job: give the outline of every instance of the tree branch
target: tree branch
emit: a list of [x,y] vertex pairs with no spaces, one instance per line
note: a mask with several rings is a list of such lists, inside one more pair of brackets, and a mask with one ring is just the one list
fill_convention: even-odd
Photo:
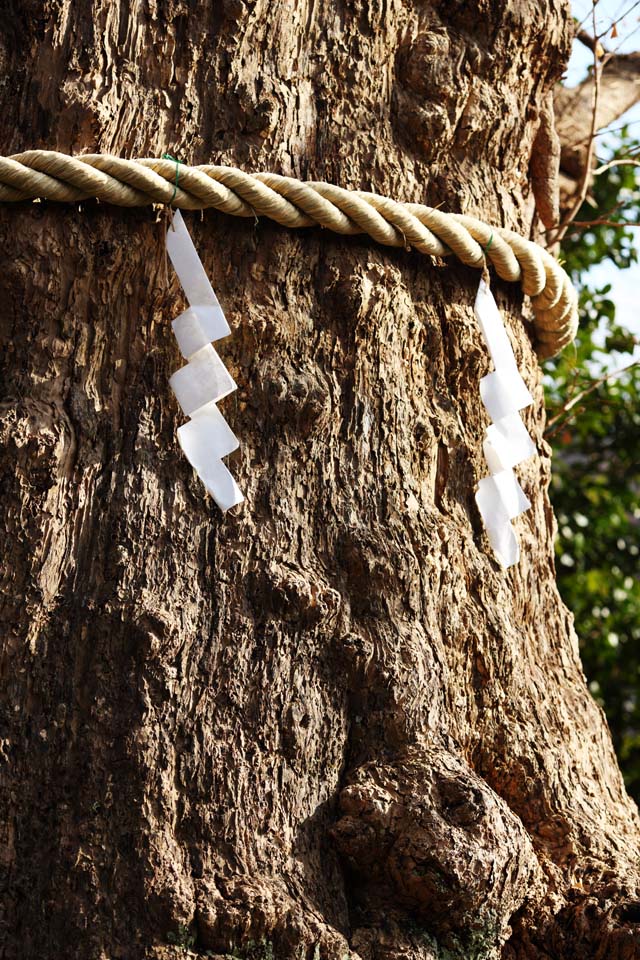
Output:
[[[552,242],[556,243],[562,240],[569,226],[580,209],[586,198],[591,177],[591,170],[594,153],[595,135],[598,128],[598,112],[600,93],[600,83],[602,70],[599,62],[600,52],[599,43],[594,47],[593,54],[594,59],[592,81],[593,79],[592,92],[591,116],[586,156],[583,169],[579,188],[571,205],[568,215],[554,235]],[[594,33],[596,24],[594,3],[592,14]]]
[[[586,172],[587,192],[589,185],[593,152],[590,146],[598,131],[610,126],[640,100],[640,52],[624,54],[602,50],[600,38],[594,28],[592,34],[580,28],[575,37],[594,53],[594,62],[599,68],[592,71],[591,75],[575,88],[557,87],[554,97],[554,108],[556,128],[561,145],[560,177],[563,209],[567,210],[575,206],[576,191],[580,195]],[[593,118],[594,86],[599,85],[597,122],[594,131]]]
[[576,33],[575,38],[576,39],[593,52],[595,48],[595,39],[583,29],[579,29]]
[[556,424],[563,426],[567,423],[569,418],[565,416],[580,402],[605,383],[616,378],[638,366],[640,361],[634,361],[626,366],[617,370],[613,371],[594,381],[587,387],[579,392],[561,408],[559,412],[548,422],[545,432],[546,437],[557,431],[554,428]]

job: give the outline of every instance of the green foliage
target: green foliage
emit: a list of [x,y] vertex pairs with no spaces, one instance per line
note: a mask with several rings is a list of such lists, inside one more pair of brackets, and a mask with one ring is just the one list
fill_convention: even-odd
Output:
[[[593,287],[587,270],[608,258],[622,271],[637,261],[633,232],[623,223],[640,220],[640,192],[637,187],[638,167],[614,166],[596,178],[592,192],[595,208],[585,202],[577,218],[581,220],[605,219],[620,222],[619,228],[601,225],[572,230],[563,243],[563,257],[580,294],[581,328],[575,345],[545,367],[550,441],[554,448],[554,471],[551,494],[560,527],[557,541],[558,581],[562,596],[574,614],[585,669],[592,693],[605,709],[629,791],[640,801],[640,582],[638,575],[640,534],[640,365],[632,366],[623,374],[603,380],[603,362],[613,371],[630,365],[637,338],[617,321],[609,286]],[[638,152],[640,147],[624,130],[611,156],[626,157]]]
[[175,932],[171,930],[167,935],[167,942],[185,951],[190,951],[196,942],[196,936],[191,932],[190,927],[180,924]]
[[263,937],[259,940],[249,940],[242,946],[234,947],[231,952],[225,955],[226,960],[274,960],[274,952],[272,942]]
[[403,927],[412,947],[417,948],[420,952],[425,951],[436,960],[490,960],[495,957],[496,942],[499,938],[499,928],[493,918],[488,918],[485,926],[480,929],[467,929],[463,937],[459,937],[452,933],[447,936],[447,946],[440,944],[431,931],[414,917],[404,920]]
[[[624,269],[637,262],[638,258],[634,243],[634,234],[625,224],[638,222],[640,218],[640,194],[638,190],[638,167],[626,163],[612,166],[594,177],[588,200],[579,212],[575,224],[568,232],[563,243],[563,255],[566,259],[570,270],[579,280],[590,267],[600,264],[606,256],[620,269]],[[627,127],[616,134],[616,145],[603,160],[602,166],[613,160],[640,160],[640,144],[629,135]],[[576,226],[581,222],[602,219],[620,224],[620,226],[596,225],[587,228]]]

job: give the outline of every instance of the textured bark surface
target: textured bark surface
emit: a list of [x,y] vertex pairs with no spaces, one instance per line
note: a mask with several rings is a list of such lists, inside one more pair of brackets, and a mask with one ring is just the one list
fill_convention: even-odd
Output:
[[[437,958],[629,958],[640,956],[637,811],[625,795],[603,716],[587,693],[570,616],[555,587],[542,390],[517,288],[493,283],[536,405],[525,414],[540,455],[518,469],[533,508],[517,521],[523,560],[507,574],[492,559],[472,495],[484,471],[478,379],[490,366],[472,315],[477,273],[363,241],[204,214],[187,220],[235,332],[219,348],[240,389],[221,405],[243,446],[230,463],[248,499],[234,515],[220,516],[179,451],[174,430],[182,422],[166,381],[181,361],[169,327],[183,300],[163,261],[162,225],[154,212],[42,203],[0,209],[3,371],[1,728],[2,770],[0,956],[8,960],[160,960],[197,952],[251,957],[433,960]],[[214,161],[326,180],[475,214],[526,233],[534,219],[529,167],[542,109],[568,55],[568,7],[562,0],[407,2],[131,2],[13,2],[3,23],[0,147],[4,155],[30,146],[156,156],[167,150],[192,163]]]

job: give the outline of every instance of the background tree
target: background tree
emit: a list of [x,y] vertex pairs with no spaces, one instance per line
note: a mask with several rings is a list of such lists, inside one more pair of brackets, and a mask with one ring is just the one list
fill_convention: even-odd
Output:
[[[526,421],[541,454],[519,471],[533,507],[518,523],[524,556],[518,567],[504,574],[491,557],[473,500],[485,424],[476,384],[489,365],[470,309],[479,276],[468,269],[350,240],[207,215],[190,226],[235,329],[224,355],[241,388],[226,412],[244,447],[234,467],[247,493],[247,507],[223,518],[207,500],[175,445],[177,412],[166,383],[179,361],[168,323],[182,301],[165,271],[160,227],[153,212],[40,203],[0,210],[0,238],[8,262],[2,274],[4,404],[2,701],[4,873],[0,876],[4,958],[161,958],[198,952],[380,958],[632,956],[638,947],[638,817],[623,788],[603,716],[586,690],[569,613],[560,601],[553,574],[554,521],[547,494],[550,473],[539,368],[526,332],[519,290],[495,283],[535,405]],[[554,153],[549,102],[569,49],[571,30],[566,3],[434,2],[429,4],[224,2],[200,3],[13,2],[3,21],[0,147],[4,155],[32,146],[133,155],[173,153],[194,163],[211,160],[325,180],[472,213],[526,232],[535,218],[531,188],[552,202]]]
[[[640,424],[640,364],[633,357],[639,340],[618,321],[610,284],[597,288],[589,278],[589,268],[609,258],[622,271],[638,261],[635,239],[627,224],[640,221],[640,195],[637,184],[637,168],[628,162],[640,146],[625,128],[611,138],[610,156],[601,156],[601,173],[591,182],[589,199],[563,242],[562,254],[580,292],[582,322],[575,345],[545,367],[547,377],[548,437],[555,450],[551,494],[560,521],[556,550],[559,559],[558,582],[562,595],[575,616],[583,661],[592,691],[605,708],[628,787],[637,801],[640,797],[640,705],[637,698],[640,679],[640,581],[637,576],[640,541],[640,461],[637,430]],[[609,363],[603,370],[603,356]]]

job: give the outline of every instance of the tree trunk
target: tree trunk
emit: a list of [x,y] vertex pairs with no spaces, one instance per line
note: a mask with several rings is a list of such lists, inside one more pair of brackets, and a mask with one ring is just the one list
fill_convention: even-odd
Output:
[[[493,281],[535,404],[525,415],[540,454],[518,469],[533,508],[517,521],[523,559],[507,573],[494,562],[474,502],[475,483],[484,473],[478,380],[490,367],[471,309],[479,276],[468,268],[315,230],[297,231],[208,213],[186,218],[234,332],[219,348],[240,389],[221,406],[242,446],[229,463],[246,495],[246,505],[222,516],[177,448],[178,413],[167,379],[181,363],[169,324],[184,303],[163,256],[164,216],[88,202],[78,206],[28,202],[0,209],[4,399],[2,683],[3,828],[0,956],[8,960],[132,960],[227,952],[249,958],[554,958],[640,958],[637,812],[624,792],[605,722],[586,689],[571,617],[556,593],[541,374],[522,321],[522,296],[516,287]],[[168,151],[191,163],[217,162],[317,179],[469,213],[526,233],[534,217],[528,170],[542,105],[568,56],[569,10],[564,0],[482,0],[410,3],[220,0],[216,3],[16,0],[4,16],[1,154],[32,147],[149,157]]]

